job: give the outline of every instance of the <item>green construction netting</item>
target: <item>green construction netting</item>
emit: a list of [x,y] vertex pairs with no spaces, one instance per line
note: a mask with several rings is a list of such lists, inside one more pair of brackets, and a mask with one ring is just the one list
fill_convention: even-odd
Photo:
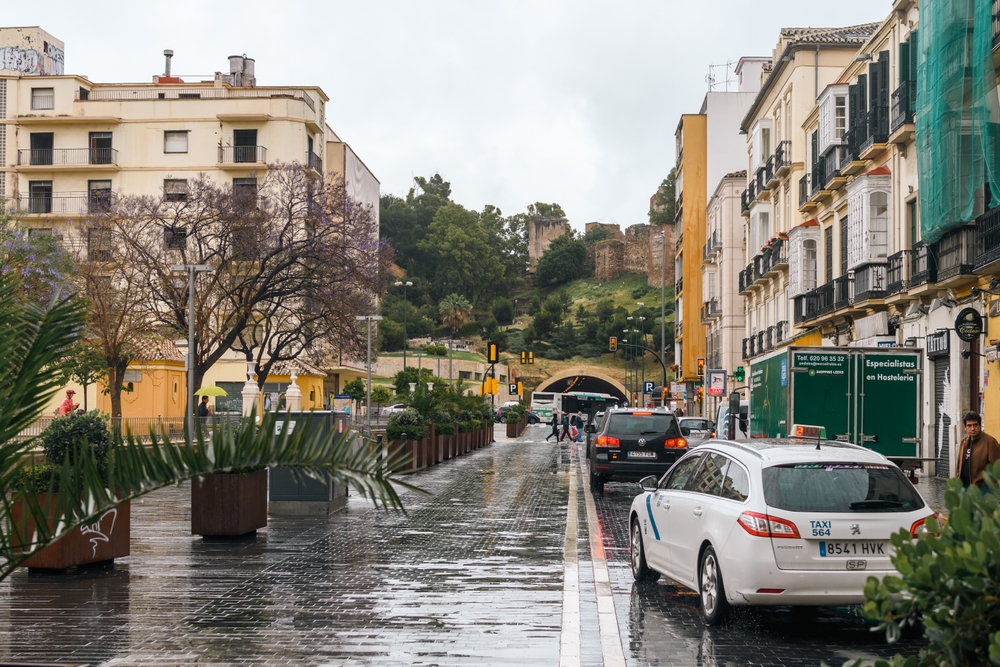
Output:
[[920,24],[918,33],[917,88],[915,116],[921,235],[926,242],[934,242],[950,229],[964,225],[973,219],[977,194],[985,183],[989,183],[992,199],[988,206],[1000,204],[1000,145],[1000,106],[992,57],[992,0],[923,0],[920,6]]

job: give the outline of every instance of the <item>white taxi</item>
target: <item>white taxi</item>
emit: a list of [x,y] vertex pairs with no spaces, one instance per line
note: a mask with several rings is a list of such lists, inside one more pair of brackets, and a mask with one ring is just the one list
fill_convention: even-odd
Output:
[[711,626],[721,621],[731,605],[838,605],[863,603],[865,578],[892,573],[890,536],[902,529],[915,536],[933,513],[899,468],[879,454],[849,443],[804,439],[733,441],[710,440],[680,458],[660,480],[650,476],[641,481],[643,492],[633,500],[630,513],[631,569],[636,580],[665,576],[698,592],[705,621]]

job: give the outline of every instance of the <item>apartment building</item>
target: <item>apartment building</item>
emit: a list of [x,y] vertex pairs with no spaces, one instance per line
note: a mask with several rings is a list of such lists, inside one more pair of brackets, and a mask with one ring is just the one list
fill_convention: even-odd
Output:
[[[319,86],[258,86],[253,58],[232,56],[224,69],[208,81],[184,81],[171,73],[171,51],[165,51],[164,71],[147,83],[96,83],[83,76],[65,74],[63,44],[39,28],[0,28],[0,175],[0,194],[34,233],[53,233],[67,237],[74,222],[123,194],[185,198],[190,181],[200,175],[248,192],[257,192],[257,175],[274,163],[296,163],[320,173],[344,177],[351,197],[379,213],[379,181],[350,147],[324,121],[328,96]],[[206,377],[206,382],[245,379],[245,360],[238,355],[223,359]],[[352,364],[336,359],[323,366],[333,384],[324,393],[336,392],[342,383],[361,374]]]
[[766,58],[742,58],[737,68],[739,81],[736,92],[711,91],[707,93],[697,114],[683,114],[676,130],[676,201],[675,226],[677,237],[675,248],[675,297],[676,301],[675,359],[679,368],[676,381],[686,383],[686,414],[706,414],[704,402],[697,399],[703,378],[698,373],[698,358],[705,359],[707,352],[706,327],[702,320],[702,312],[705,307],[702,264],[706,246],[708,192],[713,191],[726,175],[738,169],[742,159],[743,143],[738,130],[740,121],[759,89],[759,74],[766,62]]

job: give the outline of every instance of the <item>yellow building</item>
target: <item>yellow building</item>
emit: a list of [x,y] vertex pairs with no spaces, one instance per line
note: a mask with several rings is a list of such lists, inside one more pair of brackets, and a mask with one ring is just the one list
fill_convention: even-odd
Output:
[[[124,390],[121,395],[122,418],[160,418],[166,421],[176,418],[182,429],[187,384],[184,366],[184,356],[174,343],[157,336],[149,336],[140,341],[136,346],[133,359],[125,373]],[[90,406],[108,414],[112,414],[110,394],[104,393],[106,385],[99,381],[96,386],[96,404]]]

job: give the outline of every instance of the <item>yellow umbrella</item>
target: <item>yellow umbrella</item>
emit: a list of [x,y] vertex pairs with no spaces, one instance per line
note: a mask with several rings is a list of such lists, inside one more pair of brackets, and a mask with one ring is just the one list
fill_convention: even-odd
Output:
[[203,396],[212,396],[219,397],[228,395],[226,391],[220,387],[212,385],[213,386],[205,386],[200,388],[194,392],[194,395]]

